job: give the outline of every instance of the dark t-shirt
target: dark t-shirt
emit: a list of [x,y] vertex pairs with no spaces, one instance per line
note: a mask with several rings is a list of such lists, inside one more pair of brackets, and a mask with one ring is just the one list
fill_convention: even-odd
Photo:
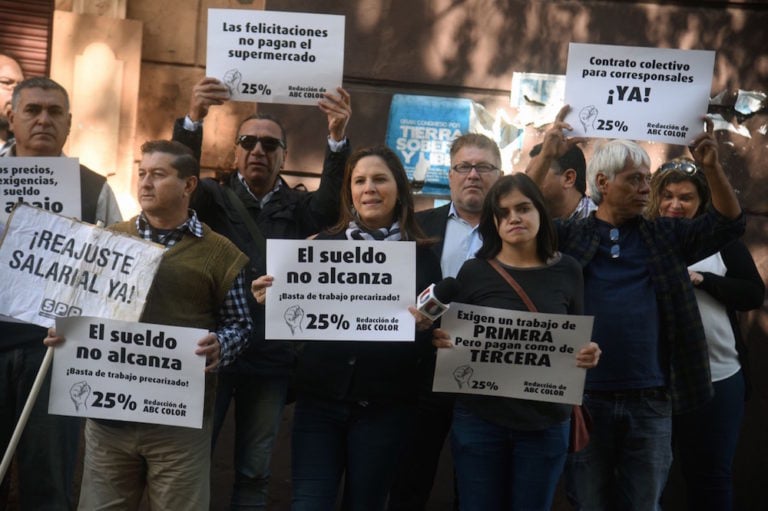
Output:
[[[585,313],[594,316],[593,340],[598,343],[605,354],[596,368],[587,374],[586,390],[619,390],[661,387],[667,385],[662,367],[669,365],[661,359],[659,336],[659,315],[656,295],[647,262],[650,255],[635,221],[630,221],[618,228],[620,238],[611,242],[609,233],[613,226],[600,220],[595,219],[600,241],[597,252],[588,266],[584,269],[585,283]],[[611,257],[611,250],[616,245],[619,250],[618,257]]]
[[[513,268],[502,265],[527,293],[539,312],[557,314],[581,314],[583,310],[583,280],[581,266],[568,255],[562,255],[546,266],[534,268]],[[570,415],[571,405],[480,395],[462,395],[457,398],[457,403],[484,419],[502,426],[520,430],[537,430],[546,428],[565,421]],[[464,263],[457,276],[462,289],[455,302],[511,310],[528,311],[527,307],[514,290],[490,265],[486,260],[470,259]]]

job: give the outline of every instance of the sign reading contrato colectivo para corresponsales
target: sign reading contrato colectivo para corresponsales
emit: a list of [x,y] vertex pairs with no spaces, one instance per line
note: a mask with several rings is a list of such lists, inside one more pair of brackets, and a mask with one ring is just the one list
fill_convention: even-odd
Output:
[[437,361],[433,383],[433,391],[467,394],[478,394],[563,403],[581,404],[586,370],[576,366],[576,352],[590,342],[593,320],[592,316],[581,316],[535,313],[469,305],[454,302],[441,318],[441,328],[449,333],[454,344],[453,348],[437,349]]
[[565,120],[574,128],[568,135],[604,138],[616,138],[655,141],[686,146],[703,131],[703,118],[707,112],[713,74],[715,51],[686,50],[570,43],[567,67],[565,102],[572,108]]

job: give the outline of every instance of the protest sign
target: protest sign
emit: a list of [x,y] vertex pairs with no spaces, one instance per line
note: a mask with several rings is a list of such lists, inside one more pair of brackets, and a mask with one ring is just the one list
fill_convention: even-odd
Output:
[[207,334],[207,330],[111,320],[92,317],[59,318],[56,322],[57,334],[66,338],[65,342],[56,348],[52,371],[48,412],[53,414],[202,428],[205,386],[205,357],[195,355],[196,343]]
[[586,370],[576,366],[576,352],[591,340],[593,317],[535,313],[469,305],[454,302],[442,318],[441,327],[449,333],[456,347],[437,349],[437,361],[433,383],[433,391],[467,394],[478,394],[574,404],[581,404]]
[[707,111],[714,66],[714,51],[684,50],[570,43],[568,57],[565,100],[572,108],[565,120],[575,129],[569,135],[603,138],[618,138],[655,141],[685,146],[703,131],[703,118]]
[[415,322],[407,307],[415,303],[415,242],[403,242],[311,240],[281,240],[267,239],[267,273],[275,278],[273,285],[266,293],[266,339],[296,340],[414,341]]
[[244,101],[314,105],[326,90],[333,92],[342,85],[345,16],[288,12],[224,9],[208,9],[207,58],[206,75],[217,78],[228,85],[233,100]]
[[7,222],[9,215],[16,204],[22,202],[68,217],[81,218],[81,197],[79,164],[77,158],[53,157],[15,157],[0,159],[0,196],[3,202],[0,211],[0,224]]
[[45,211],[22,203],[13,212],[7,224],[0,247],[0,279],[6,288],[0,295],[0,313],[27,322],[46,327],[54,326],[55,318],[73,316],[88,315],[113,319],[138,320],[164,251],[162,246],[120,233],[114,233],[104,229]]

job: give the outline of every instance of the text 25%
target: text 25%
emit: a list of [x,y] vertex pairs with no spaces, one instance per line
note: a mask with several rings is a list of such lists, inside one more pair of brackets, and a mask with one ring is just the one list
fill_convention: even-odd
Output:
[[615,130],[621,132],[627,132],[629,129],[624,121],[619,121],[599,119],[598,118],[596,130],[600,130],[611,131]]
[[257,94],[266,96],[270,96],[272,91],[266,84],[246,83],[240,83],[241,93],[246,94]]
[[343,314],[325,314],[327,313],[315,314],[309,313],[307,316],[309,321],[306,327],[308,329],[315,329],[324,330],[330,328],[334,328],[338,330],[347,330],[351,327],[349,321],[345,319]]
[[492,381],[471,381],[471,388],[479,390],[485,390],[498,391],[499,387],[496,382]]
[[130,394],[117,393],[113,392],[108,392],[104,393],[99,391],[93,391],[95,398],[90,406],[110,409],[115,407],[117,404],[121,405],[123,410],[136,410],[137,404],[132,398]]

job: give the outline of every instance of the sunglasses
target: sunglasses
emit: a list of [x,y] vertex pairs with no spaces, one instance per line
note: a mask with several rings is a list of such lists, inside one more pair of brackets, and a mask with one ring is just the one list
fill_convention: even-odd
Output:
[[620,239],[620,232],[618,228],[612,228],[609,232],[609,239],[613,244],[610,250],[610,254],[613,259],[620,257],[620,247],[619,243]]
[[279,147],[285,148],[285,143],[280,139],[268,136],[260,137],[249,135],[242,135],[237,138],[236,145],[241,146],[244,150],[249,151],[253,150],[258,143],[261,143],[262,149],[266,152],[273,152]]
[[672,161],[663,164],[659,167],[658,172],[663,173],[671,171],[679,171],[687,175],[691,176],[697,173],[699,170],[698,166],[694,163],[686,161]]

